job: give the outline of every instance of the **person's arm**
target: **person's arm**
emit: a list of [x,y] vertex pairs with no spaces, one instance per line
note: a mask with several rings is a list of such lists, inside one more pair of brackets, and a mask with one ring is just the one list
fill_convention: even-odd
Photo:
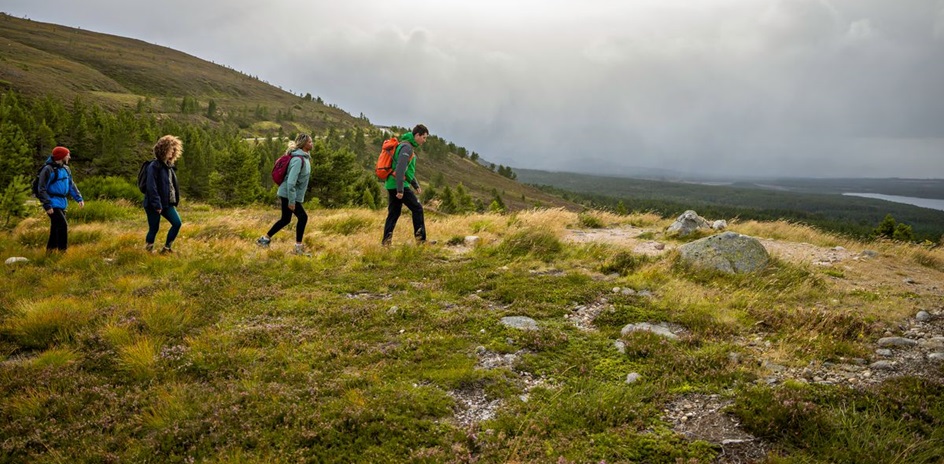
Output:
[[69,190],[70,194],[75,201],[79,203],[80,207],[84,207],[84,200],[82,196],[75,183],[70,170],[69,175]]
[[162,206],[158,187],[159,167],[155,161],[152,161],[147,168],[147,206],[158,212],[161,212]]
[[52,214],[51,198],[49,197],[48,188],[49,177],[52,172],[52,167],[47,166],[40,170],[38,177],[38,192],[37,196],[41,203],[44,211],[48,214]]
[[400,146],[397,160],[397,164],[394,173],[396,184],[396,190],[398,195],[402,194],[404,190],[405,176],[407,168],[412,157],[413,148],[409,143],[405,143]]
[[304,161],[303,157],[299,156],[292,156],[289,163],[288,172],[285,180],[286,186],[286,194],[288,201],[288,205],[289,209],[294,210],[295,200],[297,193],[297,189],[296,184],[302,168]]

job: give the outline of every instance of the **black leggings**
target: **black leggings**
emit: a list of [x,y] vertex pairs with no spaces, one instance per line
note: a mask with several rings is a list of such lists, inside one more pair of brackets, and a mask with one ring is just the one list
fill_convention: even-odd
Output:
[[308,216],[301,203],[295,203],[294,212],[288,208],[288,199],[284,197],[279,197],[281,202],[281,217],[270,229],[266,236],[271,238],[280,230],[290,223],[292,214],[298,218],[296,229],[296,242],[301,243],[303,238],[304,232],[307,224]]

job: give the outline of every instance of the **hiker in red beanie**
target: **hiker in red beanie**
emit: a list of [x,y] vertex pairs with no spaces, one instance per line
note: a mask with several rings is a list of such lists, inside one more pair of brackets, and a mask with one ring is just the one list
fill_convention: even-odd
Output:
[[51,156],[47,158],[46,163],[38,174],[37,189],[37,196],[51,221],[50,234],[47,244],[47,252],[55,250],[66,251],[68,244],[68,225],[66,219],[66,211],[68,204],[67,196],[70,196],[79,203],[80,207],[84,207],[84,200],[73,180],[68,164],[71,157],[69,149],[62,146],[56,146],[52,151]]

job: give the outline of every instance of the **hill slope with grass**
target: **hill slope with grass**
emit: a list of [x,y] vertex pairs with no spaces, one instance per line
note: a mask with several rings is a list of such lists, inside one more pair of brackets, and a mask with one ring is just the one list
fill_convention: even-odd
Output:
[[[251,70],[235,70],[175,50],[133,39],[12,17],[0,13],[0,38],[4,44],[0,59],[0,89],[15,92],[30,103],[0,119],[0,123],[32,106],[42,108],[34,112],[45,115],[50,107],[66,103],[71,109],[70,113],[55,112],[54,119],[75,118],[60,127],[53,121],[16,122],[25,133],[21,135],[0,133],[0,143],[19,144],[25,140],[33,160],[20,174],[30,176],[47,155],[50,143],[70,144],[76,167],[88,176],[128,175],[139,163],[118,166],[108,160],[136,159],[150,152],[156,126],[167,127],[172,120],[185,143],[184,164],[210,150],[203,146],[212,144],[218,153],[229,141],[207,140],[238,136],[251,146],[272,138],[305,132],[352,150],[365,174],[372,171],[383,138],[389,136],[364,117],[356,117],[312,94],[296,95],[251,76]],[[419,150],[421,162],[417,173],[424,185],[434,178],[454,189],[461,182],[473,198],[486,209],[498,194],[508,209],[517,210],[540,205],[580,209],[575,203],[511,180],[470,160],[466,147],[458,147],[436,136],[436,121],[425,121],[432,132],[431,142]],[[196,163],[207,168],[225,163],[207,159]],[[184,194],[195,196],[207,190],[183,187]],[[267,146],[266,157],[278,157],[277,149]],[[194,127],[210,135],[191,135]],[[100,118],[99,107],[110,115]]]
[[782,222],[732,222],[729,229],[760,238],[773,257],[769,266],[758,274],[732,276],[693,271],[680,263],[675,248],[689,240],[665,236],[666,220],[647,214],[572,213],[559,209],[427,218],[432,245],[413,245],[402,220],[392,247],[378,246],[383,213],[364,209],[315,210],[305,239],[313,257],[291,256],[291,231],[284,231],[267,250],[252,242],[278,215],[272,208],[219,209],[199,204],[182,204],[183,228],[173,255],[150,255],[140,248],[147,225],[136,204],[91,200],[85,209],[71,209],[70,248],[65,254],[43,255],[48,222],[37,214],[0,236],[0,257],[26,257],[28,261],[3,265],[0,283],[0,450],[4,462],[139,462],[158,456],[165,462],[745,462],[777,457],[777,462],[933,463],[944,453],[944,306],[944,251],[905,244],[857,241]]

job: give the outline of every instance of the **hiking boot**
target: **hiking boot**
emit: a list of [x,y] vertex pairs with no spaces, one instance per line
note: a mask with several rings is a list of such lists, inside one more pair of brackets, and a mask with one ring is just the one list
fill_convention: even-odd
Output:
[[153,253],[154,249],[154,247],[153,243],[146,243],[144,250],[149,253]]
[[173,254],[174,252],[170,246],[166,246],[166,245],[161,249],[160,253],[163,254]]
[[305,250],[303,245],[300,245],[296,244],[293,253],[296,255],[301,256],[310,257],[313,255]]
[[264,248],[270,247],[269,246],[271,242],[271,239],[265,236],[262,236],[256,240],[257,245]]

